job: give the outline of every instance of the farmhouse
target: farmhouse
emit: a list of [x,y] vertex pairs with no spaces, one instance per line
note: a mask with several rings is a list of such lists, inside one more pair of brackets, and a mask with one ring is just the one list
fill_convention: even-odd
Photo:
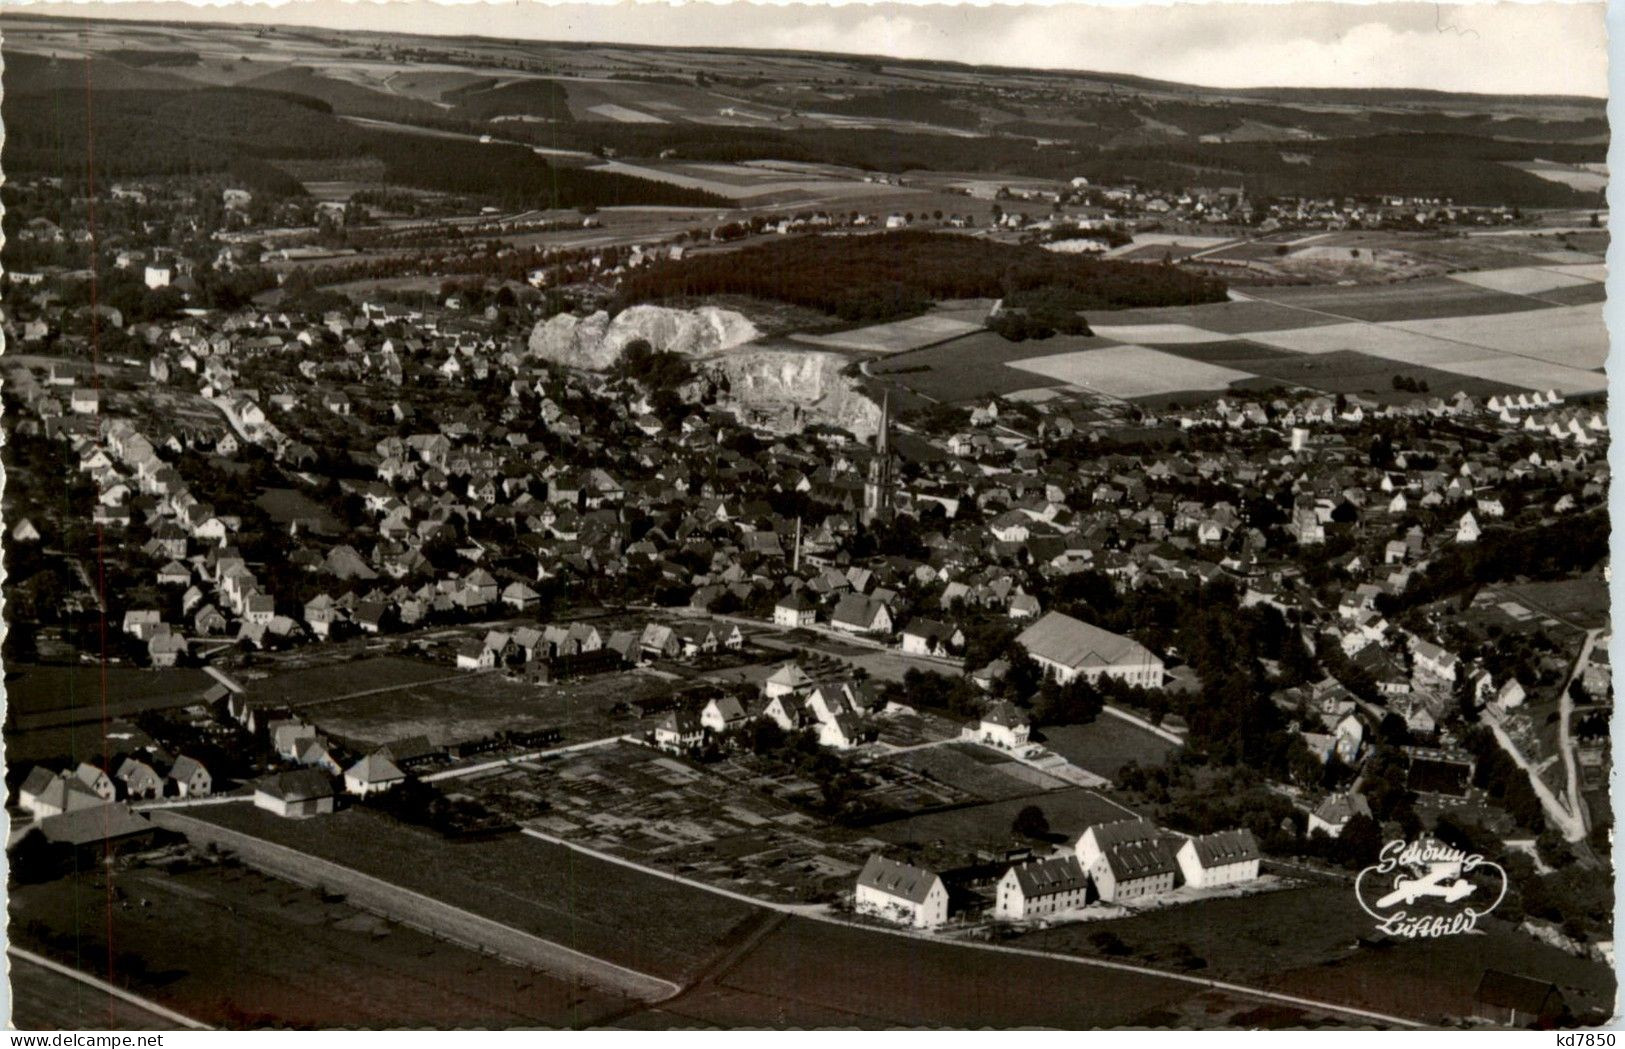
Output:
[[335,794],[331,778],[317,769],[305,768],[275,774],[261,780],[255,784],[254,805],[285,818],[302,818],[334,812]]
[[893,628],[892,618],[884,602],[862,594],[850,593],[843,596],[837,604],[831,617],[831,626],[844,632],[856,634],[890,634]]
[[798,590],[781,599],[774,607],[774,623],[778,626],[796,628],[809,626],[816,622],[817,607],[803,592]]
[[935,621],[924,619],[914,619],[902,632],[902,651],[908,654],[948,657],[952,650],[962,647],[965,639],[963,633],[958,629]]
[[1198,888],[1207,888],[1256,880],[1259,874],[1260,852],[1257,841],[1250,830],[1238,829],[1190,838],[1179,847],[1176,856],[1185,884]]
[[1017,640],[1036,662],[1063,684],[1082,678],[1094,683],[1104,676],[1138,687],[1161,688],[1164,682],[1164,665],[1162,660],[1138,642],[1091,625],[1057,612],[1049,612],[1020,634]]
[[345,791],[362,796],[386,791],[406,781],[406,776],[390,759],[386,752],[380,748],[355,763],[344,772]]
[[1084,906],[1088,901],[1089,878],[1076,856],[1062,856],[1052,859],[1020,864],[1009,868],[998,884],[994,914],[1003,919],[1018,920],[1055,914]]
[[948,893],[940,877],[930,871],[873,853],[859,875],[854,894],[854,906],[857,911],[918,928],[934,928],[946,923],[948,911]]

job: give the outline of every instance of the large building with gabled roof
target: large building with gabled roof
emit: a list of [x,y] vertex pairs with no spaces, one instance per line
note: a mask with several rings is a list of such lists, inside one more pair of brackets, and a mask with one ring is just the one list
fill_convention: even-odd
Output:
[[1016,638],[1029,656],[1063,685],[1081,678],[1093,683],[1105,676],[1141,688],[1161,688],[1164,682],[1163,660],[1138,642],[1057,612],[1048,612]]

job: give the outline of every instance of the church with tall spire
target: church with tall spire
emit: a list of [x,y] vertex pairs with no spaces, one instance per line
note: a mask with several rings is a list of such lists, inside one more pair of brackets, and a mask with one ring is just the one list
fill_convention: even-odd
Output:
[[889,442],[890,415],[889,410],[889,393],[883,393],[880,424],[876,439],[874,456],[870,464],[864,488],[862,519],[864,524],[871,524],[877,520],[889,520],[893,511],[894,480],[892,455]]

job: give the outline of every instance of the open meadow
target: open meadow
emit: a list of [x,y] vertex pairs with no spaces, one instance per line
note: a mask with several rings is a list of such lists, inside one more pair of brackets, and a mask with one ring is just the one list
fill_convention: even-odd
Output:
[[[98,975],[190,1017],[221,1028],[446,1027],[587,1026],[625,1006],[621,998],[506,963],[359,910],[342,900],[274,879],[238,865],[203,862],[192,869],[169,872],[137,865],[110,875],[98,870],[42,885],[14,886],[11,893],[12,936],[31,949],[67,964],[82,964]],[[86,1001],[83,1027],[108,1024]],[[110,1015],[121,1022],[132,1009],[118,1002]],[[88,998],[87,988],[68,996],[69,1000]]]
[[751,912],[750,906],[587,857],[564,847],[516,834],[475,842],[451,843],[430,831],[410,827],[365,808],[354,808],[317,820],[291,821],[242,804],[190,808],[188,815],[335,862],[591,956],[659,977],[678,979],[705,966],[714,945]]
[[1074,841],[1085,828],[1096,823],[1135,818],[1132,810],[1093,790],[1069,787],[1034,795],[963,806],[942,811],[907,816],[866,828],[869,834],[894,844],[929,844],[941,840],[948,849],[982,849],[1001,850],[1009,847],[1019,838],[1011,829],[1015,816],[1027,806],[1036,806],[1044,813],[1052,835]]
[[1372,935],[1372,919],[1359,908],[1350,885],[1334,880],[1240,898],[1213,899],[1149,911],[1129,917],[1058,926],[1025,934],[1015,942],[1035,949],[1099,956],[1103,951],[1094,938],[1108,933],[1124,945],[1121,960],[1166,966],[1193,957],[1203,961],[1197,973],[1344,1005],[1373,1009],[1428,1022],[1471,1013],[1471,997],[1486,967],[1552,973],[1576,1008],[1612,1002],[1613,977],[1604,966],[1564,954],[1491,919],[1478,934],[1427,940],[1395,940],[1384,946],[1363,945],[1361,939]]

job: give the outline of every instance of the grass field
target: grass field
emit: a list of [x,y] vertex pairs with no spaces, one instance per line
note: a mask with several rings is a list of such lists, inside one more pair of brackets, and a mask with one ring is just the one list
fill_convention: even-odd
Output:
[[455,672],[440,666],[439,680],[378,694],[324,703],[310,709],[310,717],[326,730],[347,738],[376,743],[422,734],[438,745],[490,736],[504,730],[525,731],[558,728],[567,743],[597,739],[634,730],[636,722],[611,717],[608,710],[617,704],[670,692],[671,683],[642,673],[609,673],[546,686],[537,686],[496,673],[442,680]]
[[1044,376],[1070,386],[1080,387],[1091,392],[1124,399],[1130,399],[1180,391],[1227,389],[1232,383],[1250,378],[1249,373],[1217,365],[1187,360],[1147,347],[1132,345],[1119,345],[1031,358],[1010,362],[1011,368]]
[[[111,896],[102,871],[40,885],[12,887],[13,933],[33,949],[66,963],[86,965],[92,972],[210,1025],[228,1028],[274,1025],[297,1028],[370,1027],[376,1028],[586,1026],[624,1006],[621,999],[508,964],[362,912],[341,902],[236,866],[209,866],[178,874],[140,867],[116,872]],[[38,922],[61,938],[52,946],[29,941],[38,927]],[[104,1003],[84,1002],[87,1020]],[[112,972],[106,971],[112,942]]]
[[1043,745],[1078,766],[1114,780],[1124,764],[1133,759],[1141,766],[1160,765],[1166,756],[1177,748],[1174,744],[1114,715],[1104,714],[1087,724],[1046,727],[1041,732]]
[[1589,629],[1600,628],[1608,622],[1609,600],[1608,585],[1600,576],[1589,575],[1577,579],[1497,585],[1487,589],[1506,595],[1526,607],[1567,620],[1579,627]]
[[1025,1027],[1039,1025],[1071,1029],[1131,1025],[1151,1008],[1178,1003],[1201,989],[1148,975],[1103,971],[1042,959],[994,953],[946,943],[909,939],[794,918],[785,922],[718,981],[718,990],[668,1006],[670,1011],[725,1025],[758,1026],[765,1016],[784,1026]]
[[172,1030],[175,1022],[30,961],[12,956],[7,958],[10,996],[10,1027],[21,1030]]
[[825,335],[797,335],[796,341],[827,348],[886,354],[910,351],[978,331],[983,326],[975,321],[953,317],[929,314],[896,322]]
[[1536,295],[1556,289],[1585,285],[1595,282],[1593,278],[1578,272],[1569,272],[1567,267],[1536,267],[1530,266],[1470,272],[1452,275],[1452,279],[1479,287],[1513,294]]
[[1532,299],[1471,286],[1449,278],[1441,277],[1398,284],[1343,288],[1318,286],[1247,289],[1247,294],[1261,300],[1306,310],[1322,310],[1339,317],[1376,323],[1530,311],[1540,309],[1544,304]]
[[1576,1005],[1612,999],[1613,976],[1604,966],[1571,957],[1491,920],[1480,934],[1398,942],[1385,949],[1361,948],[1356,941],[1372,932],[1372,921],[1356,904],[1350,885],[1322,883],[1237,899],[1217,899],[1145,913],[1128,918],[1052,928],[1024,935],[1018,944],[1048,951],[1096,953],[1091,937],[1108,930],[1131,949],[1125,960],[1166,964],[1181,943],[1208,963],[1199,973],[1327,1001],[1379,1010],[1431,1022],[1471,1012],[1471,997],[1486,967],[1496,967],[1557,982]]
[[451,676],[455,672],[450,666],[397,656],[370,656],[349,661],[285,670],[276,670],[264,677],[237,676],[250,700],[269,705],[294,705],[323,701],[361,691],[414,684]]
[[190,669],[153,670],[117,667],[102,669],[95,667],[28,666],[5,674],[5,697],[9,715],[25,725],[29,723],[27,716],[90,707],[98,707],[105,701],[108,705],[149,704],[154,708],[175,705],[194,700],[213,684],[213,679],[200,670]]
[[1067,788],[1046,792],[1041,795],[1002,800],[890,821],[866,829],[875,837],[897,844],[928,844],[941,839],[950,849],[1005,848],[1015,839],[1011,826],[1016,814],[1029,805],[1036,805],[1043,811],[1053,834],[1075,839],[1089,824],[1131,818],[1129,811],[1094,791],[1083,788]]
[[702,968],[716,943],[753,910],[747,905],[648,876],[525,836],[510,835],[495,840],[457,844],[364,809],[352,809],[311,821],[284,820],[244,804],[191,808],[187,814],[339,863],[593,956],[657,976],[676,979]]

